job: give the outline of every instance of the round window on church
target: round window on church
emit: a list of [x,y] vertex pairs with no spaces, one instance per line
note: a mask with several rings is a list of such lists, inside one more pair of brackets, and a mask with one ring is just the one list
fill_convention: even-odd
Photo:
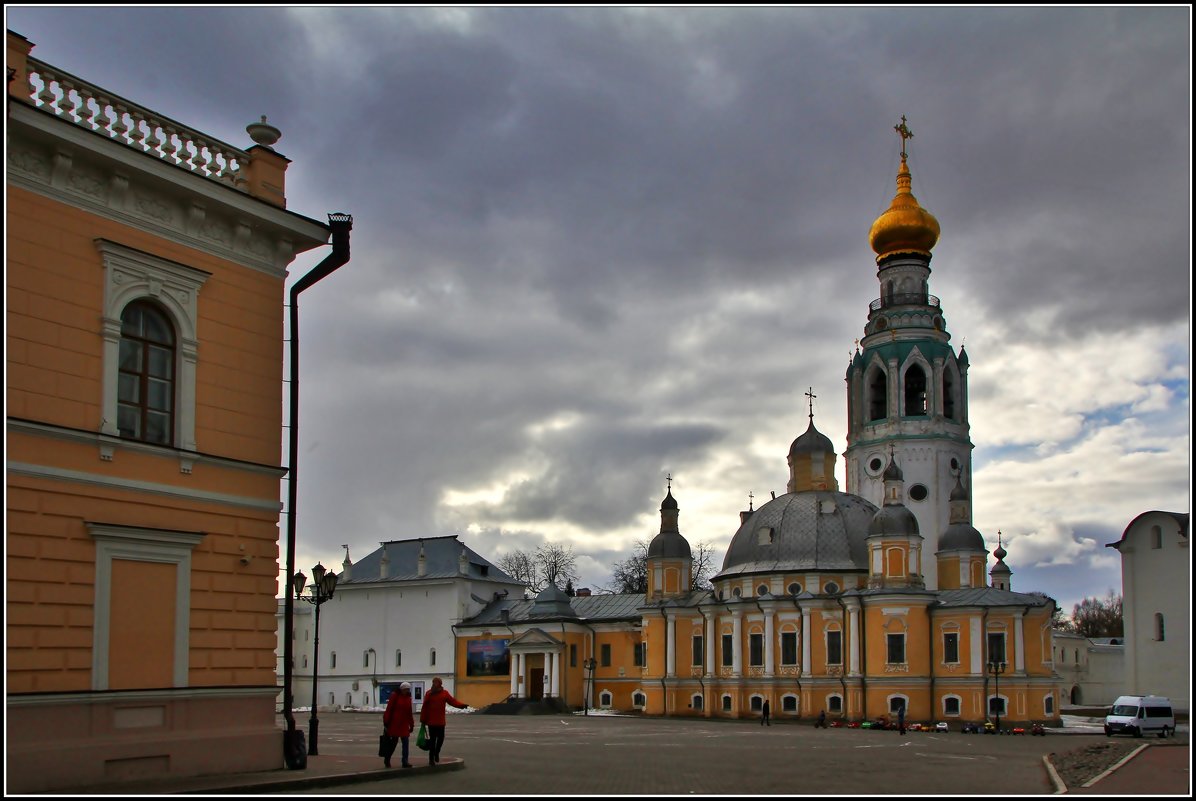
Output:
[[740,598],[742,594],[740,589],[738,588],[734,588],[733,591],[733,596],[736,598]]
[[757,591],[757,596],[762,596],[768,593],[768,587],[762,584],[758,586]]
[[910,498],[915,501],[924,501],[928,496],[928,490],[926,486],[921,484],[915,484],[910,488],[909,493]]
[[950,461],[951,471],[958,471],[960,468],[960,464],[957,458],[953,457]]
[[839,592],[839,588],[837,584],[833,582],[828,582],[824,587],[824,592],[827,594],[836,594]]
[[797,595],[802,592],[802,588],[801,583],[791,583],[788,587],[789,594],[793,595]]
[[885,466],[885,462],[880,456],[873,456],[868,463],[868,470],[870,474],[875,475],[879,474]]

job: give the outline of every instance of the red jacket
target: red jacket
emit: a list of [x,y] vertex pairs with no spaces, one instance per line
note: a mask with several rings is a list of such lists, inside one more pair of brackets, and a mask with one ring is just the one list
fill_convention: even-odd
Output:
[[397,737],[404,738],[409,736],[414,727],[412,697],[396,691],[390,694],[383,718],[383,722],[387,735]]
[[423,704],[420,715],[420,722],[430,726],[446,726],[446,705],[450,705],[456,708],[466,708],[467,705],[458,701],[446,690],[442,688],[438,690],[432,690],[424,696]]

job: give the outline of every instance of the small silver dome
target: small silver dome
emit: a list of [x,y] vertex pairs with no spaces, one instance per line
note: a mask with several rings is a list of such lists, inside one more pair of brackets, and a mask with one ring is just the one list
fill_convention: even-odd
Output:
[[986,548],[983,536],[978,530],[968,523],[956,523],[947,527],[939,541],[939,551],[960,550],[967,550],[985,552]]
[[917,519],[913,512],[903,505],[886,505],[875,514],[869,524],[867,536],[904,535],[920,535]]

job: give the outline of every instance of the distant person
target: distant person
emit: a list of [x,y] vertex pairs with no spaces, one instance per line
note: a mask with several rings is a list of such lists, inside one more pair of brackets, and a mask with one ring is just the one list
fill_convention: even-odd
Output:
[[815,727],[827,728],[826,715],[825,710],[820,710],[820,712],[816,722]]
[[762,706],[762,710],[761,725],[771,725],[770,718],[770,703],[768,699],[764,699]]
[[900,736],[904,736],[906,731],[905,722],[905,707],[903,703],[898,710],[898,728]]
[[[402,682],[396,692],[390,695],[383,716],[383,721],[386,733],[389,737],[397,737],[402,743],[402,757],[401,764],[402,768],[413,768],[409,760],[409,737],[414,727],[413,706],[410,683]],[[384,760],[385,767],[391,767],[391,759],[389,755]]]
[[461,709],[467,706],[456,699],[442,686],[442,680],[438,677],[434,677],[429,691],[424,696],[420,717],[420,721],[427,726],[427,732],[429,747],[429,765],[439,764],[440,758],[440,751],[445,738],[446,716],[445,710],[448,705]]

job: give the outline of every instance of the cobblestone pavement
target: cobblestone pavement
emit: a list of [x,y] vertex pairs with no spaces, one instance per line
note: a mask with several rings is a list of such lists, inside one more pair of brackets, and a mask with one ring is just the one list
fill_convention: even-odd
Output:
[[[902,738],[897,732],[840,729],[816,730],[807,723],[762,727],[753,721],[717,721],[622,717],[491,716],[474,714],[449,717],[444,755],[464,758],[466,769],[449,773],[428,773],[338,787],[337,794],[521,794],[526,795],[639,794],[980,794],[1023,795],[1055,792],[1041,758],[1080,737],[1015,737],[911,732]],[[321,718],[320,747],[322,754],[360,753],[376,746],[378,715],[342,713]]]

